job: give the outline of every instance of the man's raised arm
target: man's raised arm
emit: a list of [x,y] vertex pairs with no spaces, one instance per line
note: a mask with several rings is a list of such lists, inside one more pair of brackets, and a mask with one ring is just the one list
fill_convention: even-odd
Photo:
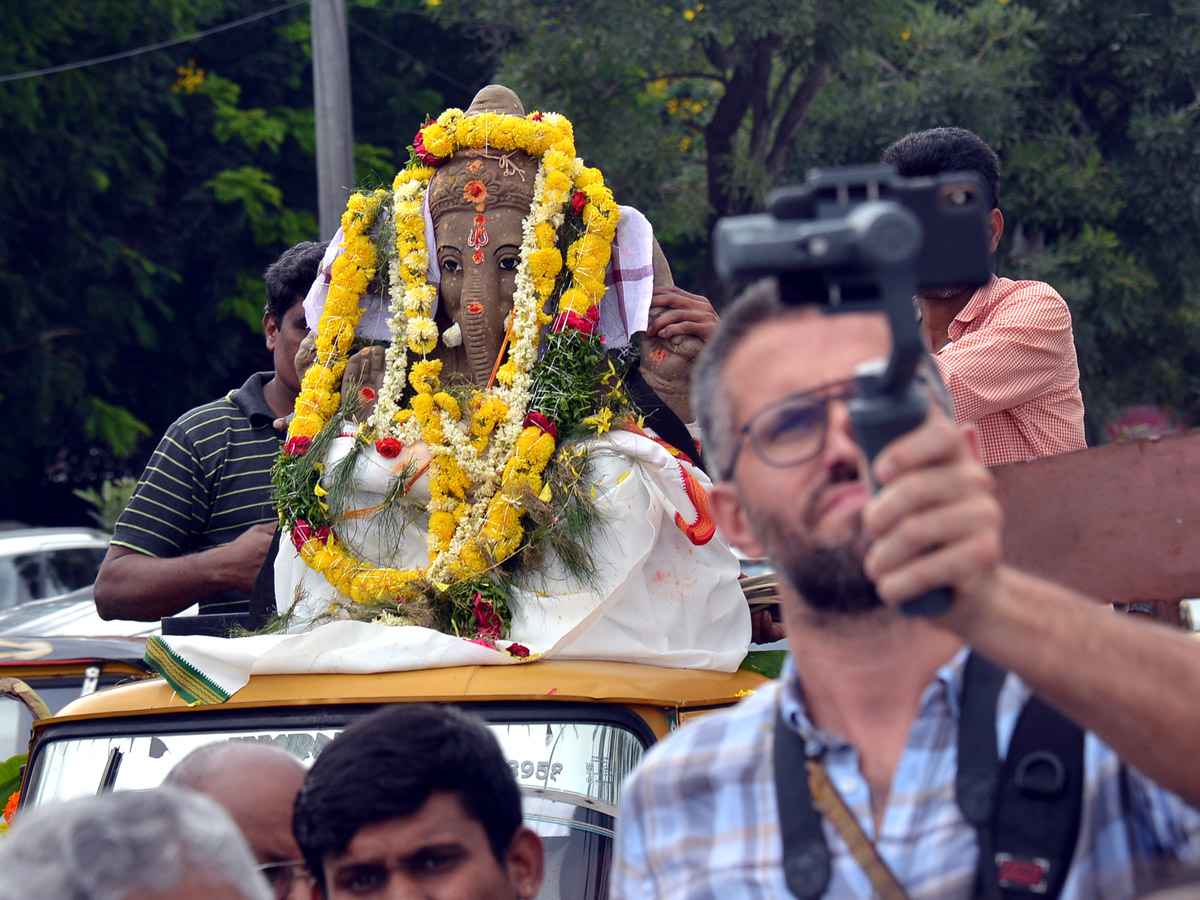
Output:
[[1191,804],[1200,806],[1200,768],[1188,763],[1200,745],[1200,719],[1194,704],[1200,693],[1200,644],[1184,634],[1113,613],[1109,608],[1068,589],[1003,565],[1000,560],[1000,509],[991,492],[991,478],[978,466],[962,431],[943,419],[902,437],[880,454],[875,474],[885,487],[864,510],[864,524],[875,538],[864,564],[883,601],[895,606],[936,586],[954,585],[955,601],[949,613],[930,621],[949,630],[997,664],[1019,675],[1038,695],[1107,743],[1123,760]]

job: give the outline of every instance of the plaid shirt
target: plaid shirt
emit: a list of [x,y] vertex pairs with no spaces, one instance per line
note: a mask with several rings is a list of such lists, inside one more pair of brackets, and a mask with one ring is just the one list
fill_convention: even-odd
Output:
[[1086,448],[1083,423],[1084,412],[1069,309],[1059,294],[1045,283],[994,278],[978,290],[948,327],[950,342],[933,354],[951,396],[957,421],[976,423],[984,465],[993,466]]
[[[804,738],[810,755],[821,757],[834,785],[912,899],[965,900],[972,897],[978,853],[974,829],[961,816],[955,798],[956,738],[964,652],[940,670],[924,694],[894,778],[880,835],[875,834],[867,785],[859,770],[857,751],[838,736],[813,727],[805,715],[794,668],[790,664],[782,679],[730,709],[688,725],[651,751],[623,788],[610,900],[773,898],[792,900],[781,871],[782,849],[773,776],[773,731],[777,707]],[[1085,746],[1085,801],[1078,842],[1061,900],[1122,900],[1135,896],[1135,864],[1161,855],[1200,863],[1200,813],[1122,764],[1111,750],[1088,733]],[[825,821],[825,833],[833,862],[826,898],[872,898],[873,889],[836,829]],[[997,728],[999,745],[1004,752],[1028,690],[1012,675],[999,696]]]

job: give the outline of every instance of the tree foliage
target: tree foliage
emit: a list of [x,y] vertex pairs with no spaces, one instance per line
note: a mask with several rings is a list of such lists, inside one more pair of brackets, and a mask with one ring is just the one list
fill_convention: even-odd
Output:
[[1057,0],[1040,0],[1035,5],[1044,28],[1039,40],[1044,55],[1036,103],[1031,104],[1028,127],[1011,149],[1028,230],[1045,252],[1014,259],[1014,264],[1064,286],[1076,318],[1076,337],[1093,414],[1132,402],[1166,403],[1187,423],[1200,424],[1200,260],[1196,252],[1200,221],[1200,89],[1195,78],[1200,64],[1200,7],[1188,2],[1076,4]]
[[[11,427],[0,430],[0,490],[37,482],[46,469],[72,481],[91,460],[106,467],[187,407],[216,393],[235,371],[261,355],[262,287],[250,294],[242,274],[259,271],[285,244],[312,235],[311,189],[293,189],[285,200],[280,184],[304,185],[296,154],[280,154],[308,123],[278,116],[271,108],[294,102],[307,59],[274,32],[280,21],[307,13],[301,8],[201,41],[114,61],[0,84],[0,121],[4,122],[6,152],[0,159],[0,290],[4,292],[8,323],[0,337],[0,404]],[[170,39],[250,11],[252,4],[205,0],[150,0],[141,4],[94,0],[39,7],[35,15],[0,18],[0,71],[7,74],[102,56]]]
[[[37,519],[47,482],[66,487],[137,471],[167,424],[185,410],[239,385],[250,371],[270,367],[262,337],[262,270],[289,244],[315,238],[315,145],[308,4],[300,5],[201,39],[114,61],[0,83],[5,152],[0,158],[0,282],[7,322],[0,336],[0,410],[11,426],[0,431],[0,517]],[[450,82],[433,73],[446,33],[424,15],[424,4],[363,1],[350,7],[358,179],[388,183],[422,115],[484,83],[472,65],[453,67]],[[68,0],[0,18],[0,76],[85,60],[171,40],[264,11],[254,0]]]
[[690,0],[634,6],[623,0],[560,3],[547,0],[447,0],[438,6],[440,16],[469,27],[485,52],[502,54],[497,78],[517,90],[529,104],[566,113],[574,123],[578,144],[591,162],[601,167],[623,201],[638,206],[654,220],[661,242],[677,251],[671,259],[684,263],[684,279],[711,293],[722,291],[708,266],[707,239],[716,218],[756,209],[765,191],[788,169],[810,106],[846,54],[884,32],[892,4],[870,0],[845,0],[833,4],[810,0]]
[[1194,250],[1200,207],[1200,129],[1200,108],[1194,74],[1200,49],[1200,11],[1191,3],[1125,3],[1083,4],[1069,0],[1028,0],[1022,3],[991,0],[912,4],[901,29],[877,51],[858,49],[815,104],[791,178],[805,167],[875,160],[885,145],[908,131],[955,123],[976,131],[998,150],[1002,159],[1001,204],[1007,223],[999,261],[1002,275],[1042,279],[1055,286],[1070,304],[1092,438],[1101,437],[1098,425],[1120,407],[1135,403],[1165,404],[1186,424],[1200,423],[1198,260]]
[[[489,79],[511,84],[530,106],[570,115],[584,156],[604,170],[618,197],[650,215],[681,283],[720,296],[708,262],[707,238],[714,218],[758,209],[769,187],[799,179],[810,166],[870,162],[896,136],[936,124],[962,124],[989,139],[1004,161],[1001,203],[1007,221],[1001,272],[1054,283],[1072,307],[1088,412],[1094,422],[1127,402],[1166,403],[1190,424],[1200,419],[1200,260],[1194,240],[1200,224],[1200,104],[1194,75],[1200,62],[1200,8],[1187,0],[927,0],[901,4],[879,0],[667,0],[639,6],[624,0],[349,0],[357,175],[362,184],[388,184],[424,115],[465,103]],[[0,282],[7,324],[0,336],[0,410],[12,425],[0,431],[0,491],[15,516],[48,479],[80,484],[136,469],[170,419],[268,365],[261,337],[262,269],[292,241],[315,238],[315,171],[308,5],[302,4],[222,33],[113,62],[0,83]],[[0,20],[0,76],[147,46],[263,11],[253,0],[68,0],[36,7],[25,1]]]
[[1078,0],[925,0],[904,4],[866,2],[663,2],[634,8],[619,0],[582,3],[512,0],[442,0],[436,15],[473,28],[476,48],[499,59],[498,78],[516,88],[530,103],[570,115],[584,153],[603,168],[621,198],[649,214],[682,282],[720,299],[722,289],[712,281],[705,240],[716,217],[759,209],[769,187],[801,178],[809,167],[872,162],[894,138],[940,124],[963,124],[988,140],[1003,157],[1001,201],[1008,226],[999,261],[1002,274],[1043,279],[1057,286],[1071,307],[1093,438],[1101,421],[1122,405],[1139,402],[1165,403],[1187,423],[1200,422],[1200,318],[1195,239],[1200,211],[1200,105],[1195,78],[1200,50],[1200,7],[1185,1],[1083,3]]

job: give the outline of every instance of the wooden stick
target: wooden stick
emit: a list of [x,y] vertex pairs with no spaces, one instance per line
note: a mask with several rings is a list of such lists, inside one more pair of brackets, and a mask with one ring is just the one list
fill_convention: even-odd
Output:
[[510,341],[512,329],[512,323],[510,318],[510,323],[506,331],[503,341],[492,370],[489,380],[485,389],[490,389],[493,385],[495,380],[505,352]]

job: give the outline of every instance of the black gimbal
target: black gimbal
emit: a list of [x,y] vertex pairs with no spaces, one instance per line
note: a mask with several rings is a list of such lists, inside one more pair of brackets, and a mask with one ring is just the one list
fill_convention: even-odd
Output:
[[[987,204],[981,180],[972,173],[948,173],[930,177],[902,178],[886,165],[812,171],[804,184],[773,191],[768,198],[768,213],[721,219],[714,232],[715,268],[726,281],[741,281],[768,276],[778,277],[782,300],[789,304],[815,304],[828,313],[880,310],[888,316],[894,347],[886,365],[868,363],[856,369],[857,395],[848,405],[857,441],[871,462],[888,443],[926,420],[927,394],[913,379],[924,351],[914,307],[914,295],[919,288],[974,287],[988,281],[991,269]],[[945,613],[953,599],[947,589],[937,589],[903,604],[904,613],[915,616]]]

